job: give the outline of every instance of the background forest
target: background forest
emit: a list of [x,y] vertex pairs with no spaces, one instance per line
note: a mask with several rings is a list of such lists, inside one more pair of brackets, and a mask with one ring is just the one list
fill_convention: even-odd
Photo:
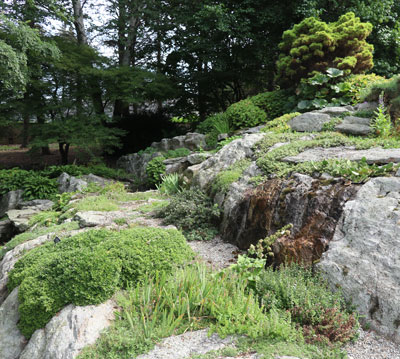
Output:
[[[1,2],[0,10],[0,127],[11,138],[16,125],[22,132],[22,145],[48,153],[50,144],[58,143],[62,163],[67,163],[69,146],[79,146],[90,150],[100,144],[103,150],[119,147],[119,154],[137,151],[164,137],[188,131],[187,121],[194,128],[211,114],[225,111],[230,105],[257,93],[294,87],[296,80],[289,77],[286,82],[282,80],[282,66],[275,66],[283,48],[279,46],[284,32],[303,20],[312,16],[328,23],[351,11],[363,22],[373,24],[361,36],[370,34],[367,40],[373,47],[374,73],[389,78],[400,71],[400,4],[394,0],[285,0],[275,1],[247,0],[202,1],[108,0],[17,0]],[[367,65],[351,73],[362,73],[372,68],[372,56]]]

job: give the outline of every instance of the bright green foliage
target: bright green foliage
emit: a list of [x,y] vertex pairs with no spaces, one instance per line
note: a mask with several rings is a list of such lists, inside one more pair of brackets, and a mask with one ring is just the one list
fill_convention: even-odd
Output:
[[152,185],[156,185],[160,183],[162,180],[161,175],[165,174],[166,166],[163,161],[167,158],[162,156],[158,156],[149,161],[149,162],[146,167],[146,173],[148,178],[148,182]]
[[57,244],[50,242],[29,252],[17,262],[10,274],[8,286],[9,290],[19,286],[20,316],[19,328],[26,337],[30,337],[35,330],[44,326],[56,312],[69,303],[80,305],[99,304],[113,295],[117,288],[126,288],[144,280],[147,275],[154,274],[159,271],[170,271],[174,266],[182,264],[193,256],[183,236],[177,230],[165,230],[154,228],[137,228],[116,232],[105,230],[92,230],[69,238],[65,238]]
[[389,114],[387,114],[387,111],[383,101],[383,92],[379,98],[379,105],[376,111],[375,112],[375,116],[372,122],[371,126],[375,131],[375,133],[377,136],[386,138],[390,136],[392,132],[392,125],[391,120]]
[[372,54],[373,46],[367,43],[366,39],[373,29],[371,23],[362,23],[359,18],[355,17],[354,13],[350,12],[341,16],[337,22],[326,23],[314,17],[307,18],[295,26],[291,29],[284,32],[279,48],[282,52],[277,63],[277,75],[276,80],[283,86],[290,87],[299,83],[302,78],[306,78],[312,76],[314,71],[324,72],[329,68],[337,68],[345,72],[345,74],[358,74],[363,73],[373,67]]
[[45,177],[34,171],[28,171],[14,168],[10,170],[0,170],[0,196],[10,191],[21,189],[24,190],[23,197],[28,200],[35,199],[48,199],[53,197],[58,192],[56,180]]
[[288,310],[291,314],[292,320],[297,323],[303,328],[303,332],[306,339],[311,342],[320,342],[333,343],[338,342],[345,343],[357,336],[358,323],[355,315],[347,312],[345,303],[340,292],[332,293],[329,289],[327,283],[323,280],[321,276],[313,274],[310,270],[303,269],[300,267],[293,265],[274,270],[268,267],[261,275],[257,283],[257,293],[266,310],[273,309]]
[[226,110],[225,114],[229,121],[229,122],[234,129],[239,129],[249,127],[253,127],[258,125],[267,121],[267,116],[265,112],[254,104],[250,99],[246,99],[236,103],[232,105]]
[[208,240],[213,238],[217,232],[217,227],[220,216],[220,209],[212,203],[211,199],[207,197],[205,193],[198,189],[193,189],[191,190],[185,190],[179,193],[171,199],[170,204],[159,212],[158,216],[162,218],[165,224],[172,224],[181,229],[188,240]]
[[181,176],[180,176],[176,173],[170,173],[172,174],[165,175],[161,175],[162,181],[160,185],[156,185],[157,188],[160,193],[167,195],[172,195],[181,192],[183,188],[183,180]]
[[164,157],[168,159],[169,158],[175,158],[188,156],[191,152],[189,149],[185,148],[180,148],[173,150],[169,150],[165,153]]
[[289,91],[285,90],[277,90],[269,92],[261,93],[248,99],[255,105],[265,111],[267,115],[267,121],[270,121],[286,113],[291,111],[295,106],[293,94]]
[[[207,117],[207,119],[202,122],[197,126],[196,131],[200,133],[207,134],[214,132],[214,131],[220,133],[227,133],[231,132],[231,130],[229,126],[229,120],[227,124],[227,119],[224,113],[217,113]],[[220,129],[227,130],[229,130],[224,132],[218,130],[220,130]]]
[[219,172],[216,177],[212,184],[212,188],[211,192],[215,195],[216,193],[223,192],[227,192],[231,184],[239,180],[243,173],[249,166],[251,162],[247,159],[245,159],[237,162],[229,168],[227,170]]
[[267,123],[265,127],[261,131],[266,132],[272,131],[278,133],[293,132],[288,124],[289,121],[295,117],[299,116],[300,114],[299,112],[296,112],[292,113],[286,114],[275,119]]
[[352,75],[346,78],[344,82],[348,88],[347,90],[347,94],[350,98],[351,104],[356,104],[362,102],[362,94],[370,87],[375,83],[381,83],[385,81],[384,77],[373,74],[361,74],[357,75]]

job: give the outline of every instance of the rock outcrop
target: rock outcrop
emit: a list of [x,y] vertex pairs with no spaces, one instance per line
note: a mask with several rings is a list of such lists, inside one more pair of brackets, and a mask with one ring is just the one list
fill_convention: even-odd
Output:
[[354,185],[347,186],[341,181],[315,179],[309,176],[296,174],[289,179],[271,179],[256,188],[242,192],[240,198],[236,197],[229,206],[229,210],[224,215],[224,220],[221,227],[223,238],[235,244],[241,249],[245,249],[259,240],[273,233],[287,224],[293,224],[292,236],[274,244],[274,264],[279,264],[287,260],[297,261],[310,264],[319,259],[328,246],[333,234],[345,203],[356,193],[358,186]]
[[79,179],[64,172],[58,177],[57,181],[58,185],[58,189],[60,193],[69,192],[82,191],[88,184],[89,183],[81,179]]
[[5,359],[18,359],[27,342],[24,336],[20,332],[17,326],[19,320],[18,288],[15,288],[0,307],[0,358]]
[[332,289],[341,288],[346,298],[354,304],[366,322],[374,329],[400,343],[400,197],[400,178],[375,178],[366,183],[358,192],[354,199],[346,203],[328,250],[322,257],[319,267],[330,284]]
[[52,318],[45,328],[36,330],[18,359],[74,359],[84,347],[95,343],[101,332],[108,327],[113,319],[116,308],[114,301],[110,300],[100,305],[80,307],[72,305],[68,305]]
[[159,151],[175,150],[179,148],[186,148],[192,151],[198,150],[206,147],[205,135],[198,133],[188,133],[182,136],[178,136],[171,138],[165,138],[158,142],[153,142],[150,146]]
[[15,191],[11,191],[5,194],[1,197],[0,204],[0,218],[1,218],[5,215],[7,211],[17,208],[18,206],[22,201],[23,190],[17,190]]

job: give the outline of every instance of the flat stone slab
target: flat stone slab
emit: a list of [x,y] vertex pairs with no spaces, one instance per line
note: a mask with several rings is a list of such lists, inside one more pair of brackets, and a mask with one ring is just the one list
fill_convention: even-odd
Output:
[[335,130],[343,133],[357,135],[367,135],[371,133],[372,132],[372,128],[370,126],[371,119],[369,118],[364,118],[352,116],[346,116],[343,120],[343,122],[339,124],[335,127]]
[[283,162],[298,163],[313,161],[322,161],[326,159],[342,159],[354,161],[359,161],[365,157],[368,164],[386,164],[391,162],[398,163],[400,162],[400,148],[392,149],[373,148],[366,150],[357,150],[353,147],[346,147],[342,146],[340,147],[322,148],[318,147],[307,150],[295,156],[290,156],[283,158]]
[[354,108],[351,106],[347,106],[341,107],[336,106],[332,107],[326,107],[320,110],[314,112],[316,112],[322,114],[327,114],[334,117],[337,116],[348,113],[353,112],[354,112]]

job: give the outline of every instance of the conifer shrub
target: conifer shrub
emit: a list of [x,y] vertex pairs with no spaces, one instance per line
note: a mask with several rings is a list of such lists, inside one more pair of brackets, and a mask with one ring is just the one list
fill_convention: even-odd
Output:
[[305,19],[291,29],[284,32],[279,48],[282,52],[277,63],[277,72],[276,81],[284,87],[291,87],[299,83],[301,79],[312,76],[315,71],[323,72],[330,68],[336,68],[342,70],[347,74],[362,74],[373,67],[373,46],[367,43],[366,39],[372,30],[372,24],[364,23],[351,12],[341,15],[337,22],[326,23],[314,17],[310,17]]
[[148,276],[161,271],[169,272],[176,266],[184,263],[193,257],[193,253],[186,243],[185,239],[181,233],[175,230],[165,230],[157,228],[145,228],[138,227],[118,232],[106,230],[93,230],[63,239],[57,244],[51,242],[30,251],[17,262],[14,268],[10,273],[8,287],[10,291],[19,286],[20,320],[18,325],[22,333],[29,338],[37,328],[41,328],[64,306],[70,303],[77,305],[98,304],[110,298],[117,289],[134,286]]
[[256,126],[267,121],[267,114],[260,108],[255,105],[250,99],[246,99],[233,104],[226,110],[225,114],[232,128],[237,129]]

